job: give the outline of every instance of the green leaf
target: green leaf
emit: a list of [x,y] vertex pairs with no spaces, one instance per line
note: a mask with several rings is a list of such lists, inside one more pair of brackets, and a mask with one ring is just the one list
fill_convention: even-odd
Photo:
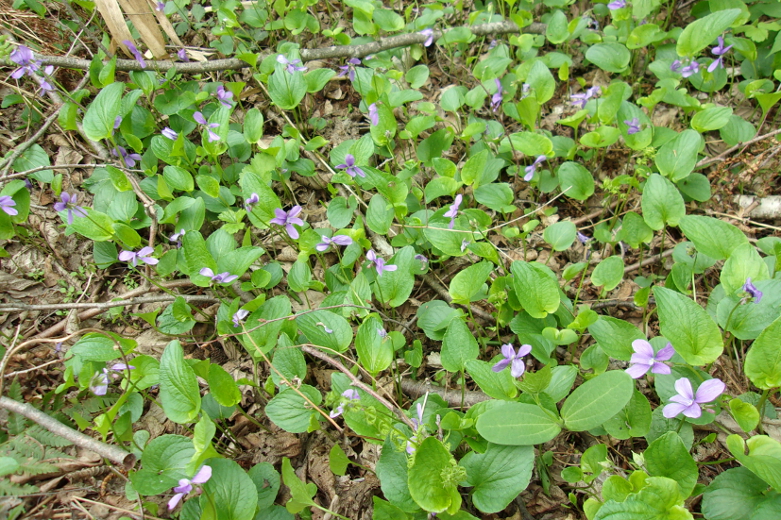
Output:
[[468,305],[480,292],[489,276],[494,270],[494,265],[488,261],[483,261],[468,267],[455,275],[451,281],[449,291],[454,303]]
[[608,316],[601,315],[597,321],[587,328],[597,342],[601,349],[608,355],[613,358],[621,360],[628,361],[633,353],[632,342],[639,339],[646,339],[644,335],[637,327],[626,321]]
[[555,10],[548,20],[546,28],[546,37],[550,43],[554,44],[554,45],[562,43],[569,38],[568,21],[566,14],[559,10]]
[[405,512],[412,513],[420,509],[411,497],[408,485],[408,459],[404,452],[395,450],[393,441],[389,438],[383,444],[380,458],[376,465],[376,472],[379,479],[383,495],[392,504]]
[[383,323],[374,315],[369,315],[359,327],[356,335],[355,344],[356,351],[360,364],[373,375],[375,375],[388,368],[393,360],[393,356],[394,352],[392,339],[388,336],[384,337],[380,336],[380,331],[383,330]]
[[646,469],[651,476],[658,477],[666,477],[676,481],[680,488],[682,496],[688,497],[696,485],[699,473],[697,464],[693,459],[677,432],[669,432],[650,443],[644,454]]
[[209,459],[208,464],[212,469],[212,476],[203,486],[204,492],[200,499],[202,510],[206,511],[209,504],[218,511],[217,518],[221,520],[252,520],[255,515],[255,511],[258,500],[258,496],[255,484],[242,467],[232,460],[223,458]]
[[716,260],[722,260],[726,259],[743,244],[748,244],[748,240],[743,232],[735,226],[716,218],[697,215],[687,215],[680,218],[679,226],[686,236],[695,246],[698,251]]
[[474,486],[472,493],[472,500],[476,508],[484,513],[498,513],[507,507],[529,484],[534,464],[534,449],[530,446],[502,446],[490,443],[484,453],[470,452],[458,463],[467,470],[467,486]]
[[689,129],[682,132],[673,139],[665,143],[659,150],[655,157],[655,162],[660,174],[668,178],[674,182],[685,178],[690,175],[696,165],[699,151],[703,144],[703,140],[701,136],[697,131]]
[[768,266],[759,255],[755,247],[747,242],[734,249],[724,264],[721,272],[720,279],[726,294],[729,295],[739,290],[749,277],[754,282],[765,280],[769,278]]
[[577,233],[577,229],[575,225],[572,221],[560,221],[548,226],[543,233],[543,239],[549,244],[550,244],[554,251],[563,251],[569,248],[575,241]]
[[[781,443],[765,435],[757,435],[750,438],[744,443],[743,439],[737,434],[727,436],[727,446],[734,457],[743,465],[777,491],[781,493]],[[745,445],[748,445],[749,451],[748,455],[745,454]]]
[[426,511],[440,513],[450,508],[454,497],[452,492],[455,488],[455,484],[447,482],[443,479],[443,473],[450,468],[453,460],[452,456],[439,440],[433,436],[425,439],[416,450],[414,463],[409,471],[408,482],[411,496],[416,503]]
[[[766,483],[743,466],[726,470],[715,477],[703,494],[702,507],[703,516],[709,520],[772,520],[774,511],[781,510],[781,496],[776,492],[768,492]],[[759,512],[763,510],[771,514],[764,516]]]
[[263,131],[264,119],[263,115],[258,109],[253,107],[245,113],[243,128],[245,138],[248,143],[253,144],[257,143],[263,137]]
[[88,208],[84,208],[89,216],[82,218],[74,218],[73,224],[69,225],[68,229],[74,231],[95,242],[101,242],[110,240],[114,235],[114,220],[106,214]]
[[217,402],[222,406],[229,407],[238,404],[241,400],[241,393],[236,382],[231,375],[227,373],[223,367],[212,362],[209,366],[209,373],[208,380],[210,391]]
[[719,130],[729,123],[732,113],[732,108],[726,107],[711,107],[695,114],[692,118],[690,123],[692,128],[698,132],[703,133],[715,130]]
[[257,509],[262,510],[273,505],[276,499],[280,486],[280,475],[269,462],[262,462],[252,467],[248,472],[248,475],[255,485],[258,496]]
[[781,342],[781,316],[765,329],[753,343],[746,356],[744,369],[746,374],[755,386],[764,390],[769,390],[781,386],[781,350],[779,346]]
[[513,275],[513,284],[517,297],[524,309],[534,318],[545,318],[548,313],[553,313],[557,311],[560,303],[558,282],[549,269],[536,262],[531,263],[522,261],[514,261],[511,266],[511,271]]
[[667,225],[676,226],[685,215],[685,208],[683,199],[675,186],[667,179],[657,174],[653,174],[648,178],[642,193],[641,205],[645,222],[651,229],[660,230]]
[[184,354],[179,341],[172,341],[166,347],[161,357],[159,370],[160,386],[160,402],[167,417],[172,421],[179,424],[194,422],[200,410],[201,402],[200,392],[194,369],[184,361]]
[[715,12],[693,22],[684,28],[677,41],[676,48],[678,56],[685,57],[693,57],[710,44],[719,36],[724,33],[741,14],[741,9],[728,9]]
[[309,313],[298,315],[295,320],[297,325],[301,330],[310,342],[316,345],[339,352],[343,352],[347,350],[352,342],[353,336],[351,327],[345,318],[333,312],[319,310]]
[[[41,146],[37,144],[33,144],[18,157],[13,163],[13,168],[19,172],[34,169],[39,167],[51,165],[50,158]],[[31,178],[47,183],[51,183],[54,176],[52,170],[41,170],[30,175]]]
[[497,373],[492,370],[492,364],[484,361],[476,360],[471,360],[466,362],[466,368],[468,373],[484,393],[496,399],[511,400],[517,396],[518,392],[513,379],[509,370],[503,370]]
[[476,423],[476,427],[481,436],[490,442],[501,445],[520,446],[528,446],[545,443],[556,437],[561,430],[559,423],[552,416],[552,412],[544,410],[540,406],[510,401],[495,401],[488,410],[480,415]]
[[661,287],[654,287],[653,291],[656,298],[661,334],[671,342],[676,351],[689,365],[705,365],[713,362],[721,355],[723,348],[722,338],[718,327],[702,307],[684,295],[675,291]]
[[609,42],[605,43],[598,43],[589,47],[585,54],[586,59],[598,66],[599,68],[608,72],[619,73],[625,71],[631,58],[631,54],[624,44],[614,42]]
[[176,166],[169,166],[164,167],[163,173],[163,177],[171,190],[176,190],[190,192],[194,190],[194,184],[192,176],[187,170]]
[[20,464],[14,458],[5,456],[0,458],[0,477],[6,476],[16,472],[20,468]]
[[698,173],[693,173],[686,177],[676,182],[676,184],[681,193],[692,199],[700,202],[704,202],[709,200],[711,196],[711,189],[710,182],[705,175]]
[[137,492],[143,495],[155,495],[168,491],[178,484],[179,479],[193,477],[184,471],[195,452],[193,441],[189,438],[178,435],[162,435],[150,441],[144,450],[141,459],[142,469],[135,473],[131,473],[131,480]]
[[568,197],[578,200],[584,201],[593,195],[595,187],[594,179],[590,171],[578,163],[570,161],[566,161],[559,166],[557,173],[559,180],[559,185],[562,192]]
[[475,184],[475,190],[480,184],[480,180],[485,170],[486,164],[489,158],[490,152],[486,149],[474,155],[467,160],[461,171],[461,180],[467,185]]
[[[269,419],[277,426],[291,433],[302,433],[308,431],[310,424],[320,415],[296,390],[288,388],[284,390],[271,399],[265,408],[265,412]],[[302,385],[297,389],[316,405],[320,404],[322,397],[318,390],[308,385]]]
[[594,520],[692,520],[693,516],[684,506],[684,498],[680,493],[677,483],[673,480],[663,477],[647,477],[645,481],[645,485],[638,493],[629,495],[625,501],[619,502],[608,500],[596,513]]
[[414,287],[415,280],[413,275],[410,270],[415,261],[415,268],[419,269],[419,261],[414,260],[415,252],[413,246],[406,246],[393,255],[395,256],[386,263],[397,266],[396,271],[385,272],[380,276],[377,277],[374,285],[375,295],[389,305],[394,308],[406,303]]
[[286,506],[287,510],[294,514],[303,510],[304,508],[316,505],[312,498],[317,491],[315,486],[310,487],[300,480],[293,469],[289,459],[283,456],[281,475],[284,483],[290,490],[291,497]]
[[652,421],[652,412],[650,404],[647,398],[640,392],[635,390],[632,397],[623,410],[604,423],[603,426],[610,436],[623,440],[633,437],[642,437],[648,434]]
[[395,215],[393,205],[386,200],[385,197],[378,193],[372,196],[366,213],[366,223],[370,230],[378,234],[383,235],[387,234],[394,219]]
[[98,94],[89,106],[83,120],[83,126],[85,134],[91,141],[99,141],[110,138],[113,133],[113,129],[116,117],[120,114],[121,100],[125,85],[123,82],[116,82],[101,89]]
[[591,276],[592,284],[596,286],[603,286],[603,291],[610,291],[619,285],[623,279],[624,273],[624,263],[621,256],[615,255],[604,259],[596,266]]
[[750,432],[756,428],[760,420],[760,414],[756,407],[750,403],[744,402],[736,398],[729,401],[730,412],[743,431],[747,433]]
[[[286,66],[276,62],[274,72],[268,79],[268,90],[270,98],[280,109],[287,110],[292,110],[297,107],[307,93],[307,83],[302,72],[296,71],[292,73],[286,72]],[[287,59],[291,60],[297,57],[291,56]]]
[[550,70],[542,60],[535,60],[532,65],[527,75],[526,82],[531,88],[539,104],[542,104],[550,100],[554,95],[556,87],[556,82]]
[[[421,64],[413,67],[406,72],[405,79],[410,85],[411,89],[418,89],[426,82],[429,76],[430,72],[429,68],[425,65]],[[444,111],[448,109],[443,106]]]
[[455,317],[450,323],[443,338],[441,353],[441,362],[443,367],[450,372],[456,372],[464,370],[468,361],[476,359],[479,354],[479,347],[473,334],[469,329],[464,320]]
[[621,411],[633,395],[634,385],[633,379],[622,370],[610,370],[587,381],[576,389],[565,401],[561,409],[561,416],[567,428],[573,431],[584,431],[597,427]]
[[101,334],[94,333],[90,333],[84,335],[81,339],[72,346],[69,353],[84,361],[106,362],[121,358],[121,353],[116,347],[115,343],[109,338]]

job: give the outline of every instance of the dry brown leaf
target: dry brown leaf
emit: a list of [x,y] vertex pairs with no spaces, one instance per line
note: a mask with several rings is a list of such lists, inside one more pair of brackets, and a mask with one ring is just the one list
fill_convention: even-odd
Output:
[[[132,41],[133,39],[119,5],[117,0],[96,0],[96,6],[108,27],[110,32],[116,43],[127,40]],[[132,56],[124,44],[121,44],[122,47],[129,56]]]

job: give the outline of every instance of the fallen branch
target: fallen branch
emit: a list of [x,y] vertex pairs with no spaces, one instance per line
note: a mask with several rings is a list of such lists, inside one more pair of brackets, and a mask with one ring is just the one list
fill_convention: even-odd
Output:
[[[427,381],[416,381],[406,378],[401,378],[401,388],[403,392],[412,398],[416,399],[428,393],[436,394],[443,398],[450,405],[456,407],[461,407],[462,401],[462,393],[461,389],[447,389],[433,385]],[[486,401],[492,398],[481,391],[472,391],[466,390],[463,395],[463,403],[465,408],[473,406],[480,402]]]
[[[335,58],[360,58],[387,50],[424,43],[428,36],[415,32],[386,37],[370,43],[359,45],[333,46],[317,49],[304,49],[299,52],[303,62]],[[250,63],[234,58],[199,62],[175,62],[171,60],[146,60],[147,67],[143,68],[136,60],[120,59],[116,60],[116,71],[127,71],[155,70],[159,72],[165,72],[174,68],[180,73],[198,73],[228,70],[237,70],[250,67]],[[521,29],[514,22],[504,21],[466,27],[476,36],[528,33],[533,34],[545,34],[546,24],[534,23]],[[92,60],[56,56],[36,55],[35,59],[46,65],[53,65],[66,68],[88,70]],[[434,31],[435,38],[445,37],[452,31],[462,29],[458,27],[442,31]]]
[[41,411],[28,404],[19,402],[9,398],[0,396],[0,407],[9,411],[26,417],[42,427],[82,448],[92,451],[103,457],[128,469],[134,467],[136,456],[119,447],[106,444],[67,426]]
[[114,300],[106,302],[80,303],[70,303],[40,304],[36,305],[16,303],[10,304],[0,304],[0,312],[18,311],[27,310],[46,310],[79,309],[91,309],[106,310],[111,308],[161,302],[173,302],[177,297],[181,297],[190,302],[197,302],[218,303],[220,299],[203,295],[160,295],[158,296],[152,296],[118,300]]
[[695,170],[717,161],[722,160],[727,155],[742,147],[745,148],[744,149],[750,145],[776,135],[781,134],[781,129],[777,129],[761,136],[756,137],[743,143],[739,143],[731,147],[714,157],[708,158],[704,158],[695,165]]

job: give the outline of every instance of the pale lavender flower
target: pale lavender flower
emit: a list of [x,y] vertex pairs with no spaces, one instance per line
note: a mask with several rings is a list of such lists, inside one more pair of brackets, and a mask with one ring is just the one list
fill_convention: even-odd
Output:
[[600,95],[601,91],[600,86],[593,86],[585,91],[584,93],[580,93],[571,95],[571,103],[576,106],[582,109],[587,105],[588,100],[595,96]]
[[240,322],[246,318],[249,314],[249,311],[244,309],[240,309],[233,315],[232,319],[233,327],[236,328],[240,326]]
[[336,418],[344,413],[344,405],[348,402],[358,400],[360,399],[360,396],[356,390],[350,388],[346,390],[340,395],[348,400],[346,401],[342,400],[336,409],[332,410],[329,415],[332,418]]
[[626,7],[627,3],[626,0],[613,0],[613,1],[607,4],[607,6],[611,11],[614,10],[620,9]]
[[646,374],[649,370],[655,374],[671,374],[671,368],[663,362],[671,359],[675,352],[673,347],[669,342],[666,346],[655,353],[652,345],[646,340],[639,339],[632,342],[633,353],[630,360],[632,364],[626,371],[632,378],[637,379]]
[[155,6],[155,10],[159,12],[163,12],[165,7],[165,3],[161,1],[158,1]]
[[461,194],[457,194],[454,200],[454,204],[450,205],[449,210],[442,215],[449,218],[450,218],[449,229],[454,229],[455,220],[458,214],[461,203],[463,198]]
[[290,60],[282,54],[278,55],[276,60],[277,62],[286,66],[286,71],[291,74],[295,72],[303,72],[307,70],[307,67],[303,66],[301,60],[297,58]]
[[105,367],[101,371],[94,374],[90,380],[89,388],[92,393],[97,396],[105,396],[107,392],[109,383],[108,371]]
[[47,77],[53,73],[54,69],[53,65],[47,65],[42,72],[44,77],[39,76],[35,76],[36,81],[38,82],[41,89],[44,93],[53,91],[54,89],[53,85],[48,81]]
[[537,166],[546,161],[547,157],[544,155],[539,155],[531,165],[527,166],[524,170],[525,172],[524,181],[528,182],[531,181],[536,171]]
[[413,425],[414,434],[407,442],[406,451],[409,455],[416,451],[415,443],[417,442],[417,437],[420,430],[423,424],[424,419],[424,415],[425,405],[421,403],[416,403],[416,410],[417,418],[412,418],[411,421]]
[[13,207],[16,203],[11,196],[5,195],[0,196],[0,209],[9,215],[13,216],[18,214],[18,210]]
[[413,258],[421,262],[421,271],[425,270],[427,265],[429,261],[428,258],[421,254],[416,254]]
[[670,398],[671,403],[667,404],[662,411],[665,418],[673,418],[682,413],[687,417],[696,419],[700,417],[702,413],[701,404],[712,402],[720,396],[726,389],[726,385],[719,379],[710,379],[702,383],[697,390],[696,395],[693,391],[691,383],[688,378],[681,378],[676,381],[674,385],[675,389],[678,393]]
[[749,277],[741,288],[741,290],[747,292],[754,299],[754,303],[759,304],[763,296],[762,291],[755,287],[751,281],[751,278]]
[[329,334],[333,334],[334,331],[325,324],[321,322],[316,323],[317,326],[322,326],[325,333]]
[[368,118],[370,119],[372,126],[377,126],[379,123],[379,116],[377,107],[375,103],[371,103],[368,108]]
[[174,509],[183,498],[193,490],[192,484],[202,484],[208,481],[212,475],[212,468],[207,465],[203,465],[198,471],[192,479],[179,479],[179,485],[173,489],[176,493],[168,502],[168,507],[169,511]]
[[167,138],[174,141],[178,138],[178,133],[170,128],[169,127],[165,127],[161,132],[162,135]]
[[292,226],[295,224],[300,226],[304,226],[304,221],[298,217],[302,210],[301,206],[295,205],[287,212],[279,208],[275,208],[275,217],[269,220],[269,222],[277,225],[284,226],[290,238],[295,240],[299,238],[299,232]]
[[338,246],[348,246],[352,244],[353,240],[349,236],[345,235],[337,235],[332,238],[326,237],[328,236],[321,235],[322,242],[318,243],[315,247],[317,251],[323,252],[327,250],[332,246],[335,248]]
[[227,108],[231,108],[232,104],[231,100],[234,94],[230,91],[225,89],[223,85],[219,85],[215,93],[218,100],[221,104]]
[[580,232],[577,232],[577,239],[584,245],[592,238]]
[[531,89],[531,85],[527,83],[523,83],[521,89],[521,95],[520,99],[522,100],[529,96]]
[[110,367],[109,370],[119,372],[127,370],[134,370],[136,367],[132,365],[128,365],[124,363],[116,363]]
[[520,378],[523,374],[525,370],[525,363],[523,358],[531,352],[532,346],[527,344],[521,345],[516,353],[512,344],[505,344],[501,346],[501,351],[504,358],[495,364],[491,369],[495,372],[500,372],[508,366],[511,366],[511,375],[515,378]]
[[160,260],[150,256],[155,250],[151,247],[147,246],[136,252],[124,250],[120,253],[118,257],[120,261],[129,262],[133,267],[137,266],[139,261],[152,265],[156,265]]
[[382,276],[383,272],[388,271],[392,272],[397,270],[397,266],[392,264],[387,264],[383,258],[377,256],[373,250],[369,250],[366,254],[366,258],[371,262],[367,266],[367,268],[372,266],[373,263],[377,272],[378,276]]
[[182,48],[177,51],[177,56],[180,61],[185,62],[189,62],[189,58],[187,54],[186,49]]
[[463,239],[460,248],[461,252],[467,251],[466,250],[471,242],[465,239]]
[[121,157],[123,161],[128,168],[131,168],[135,166],[136,162],[141,160],[141,155],[136,153],[129,153],[123,146],[118,146],[111,150],[113,156]]
[[200,111],[196,111],[193,115],[194,120],[199,124],[203,126],[208,132],[208,142],[220,141],[220,136],[211,129],[220,127],[218,123],[208,123],[204,116]]
[[118,115],[115,119],[113,128],[115,132],[121,125],[123,119],[122,116]]
[[61,201],[54,204],[54,211],[60,212],[67,209],[67,221],[70,226],[74,220],[74,216],[81,217],[85,217],[88,215],[85,209],[77,205],[78,194],[74,193],[71,197],[67,192],[61,192]]
[[681,73],[682,77],[687,78],[699,72],[699,63],[693,59],[692,61],[681,69]]
[[584,17],[587,21],[588,22],[588,26],[592,28],[597,31],[601,28],[597,20],[588,17]]
[[128,49],[142,68],[146,68],[146,63],[142,54],[134,44],[129,40],[123,40],[122,42]]
[[628,126],[627,130],[627,134],[630,135],[635,134],[640,132],[641,130],[640,122],[638,117],[635,117],[630,120],[624,120],[623,122]]
[[383,328],[378,328],[377,331],[378,335],[383,339],[387,338],[388,334],[386,330]]
[[336,77],[343,77],[347,76],[351,82],[355,81],[356,73],[355,67],[361,64],[361,60],[357,58],[351,58],[347,60],[346,65],[341,66],[338,68],[342,71]]
[[723,59],[724,55],[734,46],[730,45],[726,47],[724,45],[724,40],[723,36],[719,36],[718,39],[719,44],[711,50],[711,53],[718,57],[707,68],[708,72],[714,72],[718,68],[724,68]]
[[245,200],[245,208],[247,212],[251,212],[254,205],[258,203],[260,199],[259,198],[258,194],[253,192],[250,197]]
[[434,32],[431,28],[427,28],[420,31],[418,33],[426,37],[425,42],[424,40],[423,44],[426,48],[434,43]]
[[491,102],[490,106],[493,112],[496,112],[501,105],[502,101],[503,88],[501,82],[498,78],[494,79],[497,90],[496,93],[492,95]]
[[229,272],[225,272],[217,274],[215,274],[213,270],[207,267],[203,267],[199,272],[200,275],[210,278],[213,283],[221,284],[224,283],[230,283],[238,279],[238,275],[233,275]]
[[682,68],[683,64],[681,60],[675,59],[672,63],[669,69],[673,72],[680,72],[681,68]]
[[180,229],[179,232],[174,234],[169,237],[169,241],[176,244],[176,247],[181,247],[182,243],[182,239],[183,235],[187,232],[183,229]]
[[27,47],[23,45],[20,45],[11,53],[9,57],[12,61],[21,66],[11,73],[11,78],[15,79],[19,79],[25,75],[34,76],[34,73],[39,69],[40,64],[32,58],[34,58],[32,51]]
[[355,165],[355,157],[351,154],[347,154],[345,158],[345,163],[336,166],[336,168],[341,169],[345,169],[346,173],[352,177],[356,177],[356,175],[360,177],[366,177],[365,173],[360,168]]

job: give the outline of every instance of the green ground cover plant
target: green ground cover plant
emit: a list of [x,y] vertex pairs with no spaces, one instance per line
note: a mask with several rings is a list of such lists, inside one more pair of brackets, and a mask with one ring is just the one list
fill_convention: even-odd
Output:
[[[559,509],[588,520],[777,519],[781,514],[781,436],[774,424],[781,371],[781,240],[771,224],[758,229],[717,210],[734,192],[777,189],[774,165],[781,59],[781,4],[774,1],[711,0],[692,3],[659,0],[384,3],[374,0],[266,2],[172,0],[147,6],[182,38],[200,40],[214,55],[198,63],[193,46],[168,45],[169,58],[142,44],[141,22],[125,24],[130,39],[120,39],[102,18],[104,2],[75,1],[69,6],[90,17],[90,59],[60,59],[14,33],[2,42],[10,88],[1,102],[31,138],[7,150],[0,164],[0,255],[9,267],[22,246],[47,244],[34,222],[57,217],[56,236],[89,244],[85,269],[127,280],[165,305],[139,311],[140,300],[112,295],[103,307],[101,325],[24,338],[19,310],[36,311],[35,305],[6,300],[0,370],[4,375],[17,354],[42,343],[63,370],[44,395],[23,391],[23,373],[0,382],[0,407],[7,409],[0,445],[0,476],[22,478],[46,472],[67,445],[89,448],[124,470],[125,517],[240,520],[300,518],[446,519],[505,518],[533,480],[549,493],[552,478],[568,491]],[[349,515],[284,455],[278,465],[242,459],[236,418],[258,428],[330,439],[329,472],[379,481],[360,514]],[[55,123],[100,160],[80,183],[34,133]],[[228,344],[251,362],[252,375],[237,378],[213,357],[193,355],[195,348]],[[39,488],[28,480],[0,484],[0,495],[29,497],[8,507],[9,518],[22,518]],[[154,356],[117,322],[167,337],[163,352]],[[142,419],[160,409],[171,429],[153,435]],[[377,454],[369,463],[346,452],[346,437]],[[718,160],[767,145],[751,165]],[[14,6],[44,16],[54,4],[19,0]],[[566,456],[553,447],[586,438]],[[702,460],[700,449],[724,453],[720,460]],[[78,73],[76,81],[55,72],[55,65]],[[41,425],[34,412],[45,412],[55,424]],[[79,32],[71,19],[59,25]]]

